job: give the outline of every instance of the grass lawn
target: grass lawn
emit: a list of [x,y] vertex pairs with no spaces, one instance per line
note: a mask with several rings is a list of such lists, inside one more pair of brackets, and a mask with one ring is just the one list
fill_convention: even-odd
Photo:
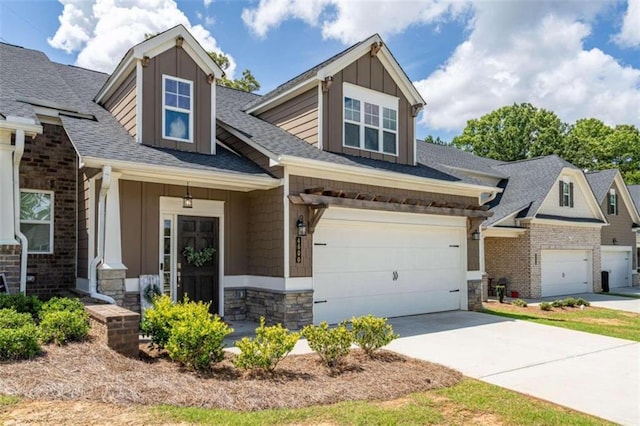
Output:
[[524,308],[505,303],[490,302],[484,304],[483,312],[514,319],[525,320],[541,324],[554,326],[635,341],[640,341],[640,314],[633,313],[603,308],[587,307],[583,310],[579,308],[554,308],[550,311],[543,311],[537,306],[529,306]]
[[405,397],[385,402],[346,402],[325,406],[317,406],[299,409],[286,409],[243,412],[215,409],[133,405],[119,406],[91,401],[34,401],[0,396],[0,423],[83,423],[138,426],[149,424],[274,425],[288,424],[309,425],[419,425],[430,424],[449,425],[472,424],[525,425],[612,425],[610,422],[492,385],[471,379],[466,379],[451,387],[411,394]]

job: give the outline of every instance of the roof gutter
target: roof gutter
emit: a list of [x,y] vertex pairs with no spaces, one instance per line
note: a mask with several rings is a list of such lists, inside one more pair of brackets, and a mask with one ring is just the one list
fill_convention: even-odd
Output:
[[437,190],[434,192],[449,193],[453,187],[474,195],[480,197],[482,193],[500,193],[503,189],[490,186],[478,185],[455,182],[447,182],[432,178],[418,177],[405,174],[377,169],[373,169],[357,167],[346,165],[329,163],[324,161],[312,160],[294,156],[286,155],[280,155],[276,161],[277,165],[286,166],[296,166],[324,171],[332,171],[360,177],[375,177],[392,181],[399,184],[401,188],[403,184],[410,183],[424,188],[421,190]]

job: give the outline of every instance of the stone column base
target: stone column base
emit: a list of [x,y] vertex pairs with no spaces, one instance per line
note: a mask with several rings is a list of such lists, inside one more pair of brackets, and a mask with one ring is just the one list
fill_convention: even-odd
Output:
[[4,274],[5,280],[8,287],[8,292],[14,294],[19,293],[20,289],[20,269],[21,247],[18,243],[14,245],[0,245],[0,274]]
[[97,282],[98,292],[111,297],[114,298],[118,306],[123,306],[125,293],[125,284],[126,270],[120,269],[104,269],[98,268],[97,275]]
[[483,308],[482,301],[482,296],[483,280],[467,280],[468,296],[468,310],[480,312]]

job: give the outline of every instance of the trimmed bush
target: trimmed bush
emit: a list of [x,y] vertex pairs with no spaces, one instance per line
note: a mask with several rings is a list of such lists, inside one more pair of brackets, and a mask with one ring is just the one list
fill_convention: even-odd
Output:
[[353,341],[353,335],[348,329],[344,322],[333,328],[329,328],[328,323],[324,321],[317,326],[311,325],[305,326],[302,330],[302,335],[306,338],[311,349],[318,353],[323,363],[328,367],[334,367],[338,365],[341,359],[349,353],[350,347]]
[[570,307],[574,307],[578,305],[578,300],[572,297],[567,297],[569,298],[566,298],[562,301],[564,305],[565,306]]
[[552,304],[548,302],[541,302],[540,305],[539,304],[541,310],[546,311],[551,311],[552,309]]
[[255,329],[256,335],[255,339],[245,337],[236,343],[236,347],[242,351],[236,357],[233,362],[236,367],[247,370],[262,369],[270,372],[274,371],[280,361],[286,357],[293,349],[299,338],[299,334],[291,332],[280,324],[272,326],[265,326],[265,318],[261,317],[259,327]]
[[42,319],[47,313],[54,312],[62,311],[75,312],[84,312],[84,305],[79,299],[62,297],[54,297],[47,301],[43,303],[41,310],[39,314]]
[[514,305],[520,307],[526,307],[528,306],[527,302],[522,299],[516,299],[511,302],[513,306]]
[[26,296],[20,293],[18,294],[0,294],[0,309],[13,309],[20,313],[28,313],[36,320],[42,307],[42,301],[36,296]]
[[590,302],[582,298],[578,298],[576,302],[577,306],[583,306],[587,307],[590,306]]
[[[208,312],[208,304],[204,304],[207,308],[206,315],[188,316],[173,323],[166,345],[166,349],[171,359],[180,363],[190,369],[200,371],[208,369],[211,363],[221,361],[224,357],[224,338],[234,331],[216,315],[212,320]],[[186,305],[198,305],[191,302],[180,307],[184,309]]]
[[205,318],[210,319],[209,305],[202,302],[191,302],[185,295],[184,302],[178,303],[174,303],[168,295],[163,295],[154,299],[153,306],[145,311],[144,318],[141,327],[143,334],[150,337],[152,346],[156,346],[160,349],[164,349],[170,337],[173,326],[178,322],[192,318]]
[[54,343],[58,345],[63,345],[69,342],[83,341],[87,338],[90,328],[88,315],[85,310],[59,310],[43,311],[40,326],[40,334],[41,338],[44,343]]
[[551,302],[551,306],[555,308],[561,308],[565,306],[566,306],[563,300],[559,300],[559,299]]
[[0,360],[11,360],[28,359],[41,354],[41,349],[38,340],[38,331],[36,326],[30,313],[24,313],[18,312],[14,309],[0,309]]
[[354,317],[351,319],[353,338],[354,343],[364,350],[369,357],[372,357],[375,351],[388,344],[399,336],[393,332],[392,326],[388,324],[386,318],[375,317],[372,315],[367,315],[356,318]]

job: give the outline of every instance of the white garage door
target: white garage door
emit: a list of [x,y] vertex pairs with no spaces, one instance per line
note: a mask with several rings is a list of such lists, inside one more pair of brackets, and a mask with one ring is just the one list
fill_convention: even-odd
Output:
[[541,288],[543,297],[572,294],[577,293],[592,292],[592,287],[590,278],[591,274],[591,267],[589,251],[585,250],[543,250],[541,255],[542,279]]
[[313,235],[314,323],[325,320],[332,324],[356,316],[371,314],[388,317],[461,309],[461,297],[466,296],[465,285],[466,257],[462,240],[465,234],[466,223],[464,218],[443,217],[401,213],[378,212],[333,208],[327,209]]
[[609,288],[625,287],[629,287],[631,284],[630,276],[631,272],[631,247],[628,248],[629,251],[611,251],[606,249],[606,247],[602,247],[602,271],[609,271]]

